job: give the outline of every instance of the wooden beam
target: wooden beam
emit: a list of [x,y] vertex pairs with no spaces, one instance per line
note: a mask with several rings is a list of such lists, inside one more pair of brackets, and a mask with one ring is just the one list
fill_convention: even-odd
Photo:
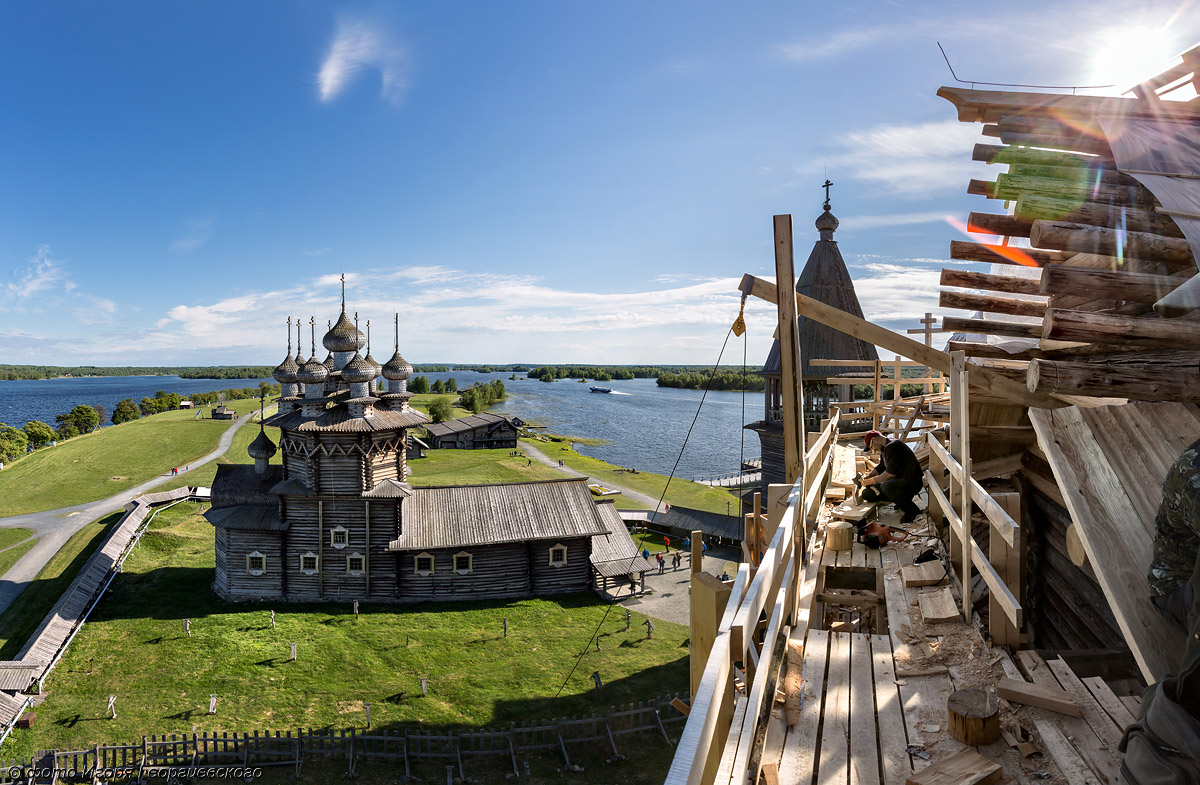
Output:
[[1064,690],[1043,685],[1019,681],[1012,678],[1005,677],[1000,679],[996,686],[996,695],[1010,701],[1053,711],[1082,719],[1082,712],[1069,693]]
[[955,287],[1023,294],[1041,294],[1039,279],[1025,278],[1011,275],[991,274],[943,267],[940,280],[940,285]]
[[[799,370],[802,365],[800,357],[798,322],[795,300],[789,296],[781,296],[776,298],[780,336],[783,436],[786,482],[793,485],[802,475],[803,447],[805,443]],[[787,292],[793,291],[795,286],[792,223],[790,215],[775,215],[773,221],[776,271],[777,281],[787,283]]]
[[1165,349],[1200,350],[1200,323],[1175,319],[1127,317],[1051,308],[1047,312],[1042,327],[1041,337],[1055,340],[1107,344],[1123,344]]
[[1007,132],[1002,129],[999,137],[1003,143],[1028,146],[1101,156],[1107,159],[1112,159],[1113,155],[1111,148],[1107,141],[1093,138],[1083,135],[1064,135],[1058,136],[1012,132]]
[[997,214],[981,212],[971,212],[968,216],[967,232],[983,234],[1029,238],[1032,222],[1021,218],[1004,214]]
[[1103,130],[1094,119],[1088,121],[1080,120],[1070,124],[1064,123],[1053,117],[1034,117],[1015,114],[999,118],[996,125],[999,132],[1033,134],[1047,136],[1069,136],[1082,135],[1104,139]]
[[1055,220],[1113,228],[1122,227],[1127,231],[1145,232],[1169,237],[1180,238],[1184,236],[1177,223],[1169,216],[1149,210],[1117,206],[1069,198],[1062,198],[1023,192],[1017,199],[1013,215],[1026,222],[1037,220]]
[[1055,179],[1072,182],[1083,182],[1091,186],[1098,181],[1104,184],[1133,186],[1139,184],[1136,180],[1111,166],[1099,166],[1093,161],[1089,163],[1066,163],[1062,165],[1027,163],[1013,163],[1010,167],[1009,174]]
[[1194,264],[1191,248],[1186,240],[1159,236],[1143,232],[1120,232],[1109,228],[1055,221],[1038,220],[1033,222],[1030,238],[1031,245],[1041,248],[1115,256],[1119,254],[1144,260],[1165,262],[1177,265]]
[[943,290],[939,297],[939,307],[985,312],[1035,317],[1039,318],[1043,316],[1047,306],[1045,301],[1024,300]]
[[1096,116],[1143,117],[1154,119],[1174,119],[1189,123],[1200,121],[1200,107],[1182,101],[1148,102],[1126,97],[1107,97],[1058,94],[976,90],[949,86],[943,86],[937,91],[938,95],[954,104],[962,122],[998,122],[1005,117],[1015,116],[1055,118],[1064,121],[1095,122]]
[[1038,149],[1020,146],[1012,146],[978,143],[973,148],[972,159],[990,164],[1009,165],[1022,164],[1059,167],[1093,167],[1103,165],[1112,166],[1111,158],[1105,161],[1101,158],[1051,150]]
[[[838,330],[917,361],[930,368],[948,374],[951,368],[949,355],[806,296],[797,293],[796,298],[798,311],[805,316]],[[1040,394],[1030,394],[1022,383],[1015,382],[992,370],[973,365],[969,368],[968,381],[971,385],[1005,398],[1031,406],[1047,408],[1061,408],[1066,402]],[[740,287],[741,291],[771,302],[775,301],[777,287],[774,283],[747,274],[743,277]]]
[[1029,324],[970,318],[943,317],[943,325],[948,329],[959,332],[987,335],[996,335],[1016,337],[1041,338],[1043,334],[1043,324]]
[[953,260],[1002,264],[1023,264],[1015,259],[1020,258],[1040,267],[1060,261],[1065,257],[1061,254],[1032,248],[1020,248],[1021,256],[1012,253],[1004,247],[990,244],[964,241],[951,241],[950,255]]
[[996,359],[1026,360],[1042,356],[1042,351],[1035,349],[1030,349],[1017,352],[1008,352],[1001,348],[991,344],[975,342],[949,340],[946,348],[947,352],[962,351],[968,356],[981,358]]
[[1114,365],[1098,363],[1085,363],[1035,359],[1027,367],[1027,385],[1030,389],[1049,393],[1124,398],[1146,401],[1167,401],[1200,402],[1200,368],[1183,369],[1148,363],[1133,365]]
[[1127,206],[1149,206],[1154,204],[1154,196],[1143,187],[1097,184],[1083,184],[1073,185],[1067,181],[1011,174],[999,174],[992,188],[993,198],[1012,202],[1026,193],[1057,198],[1072,198],[1081,202],[1088,200]]
[[1066,265],[1052,265],[1043,268],[1038,288],[1040,293],[1049,295],[1068,294],[1084,291],[1099,298],[1149,303],[1153,303],[1193,276],[1195,271],[1190,269],[1174,276],[1168,276],[1099,269],[1078,268]]
[[[973,425],[971,431],[973,436],[992,441],[1000,441],[1017,444],[1036,444],[1036,435],[1030,425],[1011,426],[995,426]],[[977,462],[976,471],[982,465]]]

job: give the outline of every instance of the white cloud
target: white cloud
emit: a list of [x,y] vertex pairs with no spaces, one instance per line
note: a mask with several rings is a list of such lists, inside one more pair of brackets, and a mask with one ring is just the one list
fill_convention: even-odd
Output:
[[853,216],[840,219],[840,231],[868,230],[878,228],[944,222],[947,218],[945,211],[931,211],[926,212],[880,215]]
[[378,27],[364,19],[341,18],[337,23],[334,39],[317,78],[320,99],[325,103],[335,99],[362,70],[371,69],[378,71],[381,79],[380,98],[399,105],[409,84],[407,72],[407,55],[404,49],[392,43]]
[[50,246],[42,245],[37,248],[34,256],[29,259],[23,269],[13,271],[14,280],[3,285],[3,298],[0,307],[22,306],[36,294],[48,292],[61,284],[66,292],[74,288],[74,284],[68,279],[68,274],[58,261],[52,257]]
[[216,221],[216,216],[212,215],[192,216],[184,221],[185,229],[184,235],[170,243],[169,250],[173,252],[191,252],[197,250],[205,245],[211,237]]
[[776,58],[795,63],[823,60],[864,48],[877,43],[895,38],[896,30],[893,26],[882,26],[853,28],[813,38],[777,45],[773,51]]

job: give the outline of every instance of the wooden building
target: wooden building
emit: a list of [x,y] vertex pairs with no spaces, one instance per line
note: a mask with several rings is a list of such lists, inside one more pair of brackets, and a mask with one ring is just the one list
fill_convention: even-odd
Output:
[[[381,601],[417,601],[530,596],[583,591],[619,575],[613,561],[637,550],[623,525],[614,528],[593,500],[585,478],[526,483],[416,488],[407,483],[408,429],[428,424],[426,415],[410,407],[405,382],[412,370],[399,353],[378,369],[359,354],[365,341],[344,312],[323,338],[332,358],[333,371],[315,357],[299,365],[289,357],[274,372],[285,393],[279,402],[279,413],[264,422],[281,429],[278,449],[262,429],[248,449],[255,465],[219,465],[206,517],[216,528],[215,592],[226,599],[311,601],[354,598]],[[387,393],[371,395],[371,383],[381,374],[390,382]],[[623,574],[635,574],[645,567],[635,560]],[[282,465],[269,464],[276,451],[282,452]],[[601,564],[593,565],[593,540]]]
[[425,426],[430,447],[440,449],[479,449],[516,448],[520,431],[508,417],[488,412],[481,413],[438,423],[432,423]]
[[222,404],[210,410],[210,418],[216,420],[234,420],[237,413],[223,404]]
[[[803,409],[807,430],[817,432],[823,419],[828,418],[830,399],[852,400],[853,384],[832,387],[827,381],[830,374],[827,368],[806,365],[809,359],[864,360],[862,374],[872,369],[878,358],[877,350],[871,343],[835,330],[813,319],[801,318],[798,323],[802,362]],[[819,236],[797,281],[797,292],[861,318],[863,313],[843,258],[833,235],[839,224],[827,200],[815,223]],[[780,341],[776,337],[761,372],[765,382],[763,419],[744,426],[759,435],[762,458],[762,487],[784,481],[782,428],[783,416],[782,368],[780,358]],[[855,367],[842,368],[845,373],[854,374]]]

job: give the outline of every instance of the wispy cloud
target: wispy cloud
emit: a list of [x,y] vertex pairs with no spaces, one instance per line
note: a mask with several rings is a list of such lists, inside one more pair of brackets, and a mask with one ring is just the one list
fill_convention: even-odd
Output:
[[216,223],[216,215],[201,215],[188,218],[184,223],[185,232],[182,236],[170,243],[169,250],[173,252],[190,252],[195,251],[204,246],[211,237]]
[[24,267],[13,271],[13,280],[3,285],[3,300],[0,307],[21,305],[37,294],[49,291],[60,285],[68,292],[75,287],[69,279],[66,270],[53,257],[49,245],[42,245],[37,248],[34,256],[29,259]]
[[873,44],[895,38],[896,32],[894,27],[881,25],[873,27],[852,28],[828,34],[780,44],[774,47],[773,54],[779,59],[795,63],[800,63],[826,59],[864,48]]
[[378,25],[365,19],[347,17],[338,20],[334,38],[317,78],[320,99],[325,103],[334,100],[361,71],[368,69],[378,71],[381,79],[380,98],[399,105],[409,84],[407,69],[407,54],[404,48],[393,43]]
[[843,231],[866,230],[888,227],[913,225],[929,223],[939,223],[945,221],[946,215],[945,211],[931,211],[926,212],[880,215],[853,216],[840,219],[839,229]]

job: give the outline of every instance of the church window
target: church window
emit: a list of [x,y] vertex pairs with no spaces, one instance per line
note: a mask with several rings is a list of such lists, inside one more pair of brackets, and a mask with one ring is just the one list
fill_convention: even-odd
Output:
[[473,570],[473,558],[472,554],[465,552],[460,552],[454,555],[454,571],[459,574],[470,574]]
[[553,567],[562,567],[567,565],[567,547],[560,544],[557,544],[549,549],[549,565]]
[[344,549],[348,544],[348,533],[345,528],[339,525],[330,530],[330,546],[336,549]]
[[318,557],[315,553],[310,552],[300,555],[300,571],[308,576],[316,573],[318,569]]
[[261,552],[255,551],[246,556],[246,565],[247,571],[250,575],[257,576],[263,575],[266,570],[266,564],[265,557]]
[[434,572],[434,558],[431,554],[425,553],[415,556],[415,574],[420,575],[432,575]]
[[361,554],[355,553],[347,556],[347,573],[354,575],[360,575],[364,572],[365,560]]

